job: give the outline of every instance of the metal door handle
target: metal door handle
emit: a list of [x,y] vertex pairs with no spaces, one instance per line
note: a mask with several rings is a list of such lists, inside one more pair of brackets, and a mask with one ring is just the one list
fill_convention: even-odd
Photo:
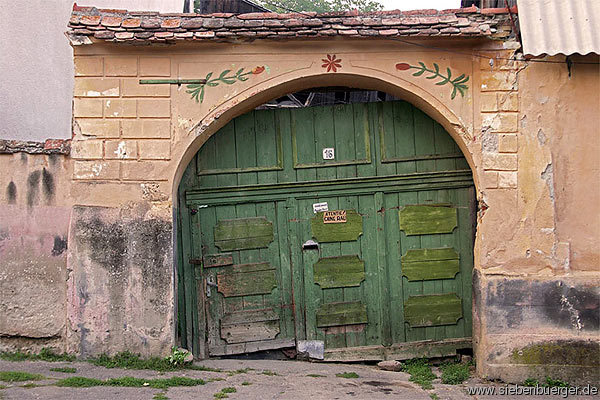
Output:
[[207,297],[211,297],[211,287],[217,288],[217,284],[214,280],[214,277],[212,276],[208,276],[206,280],[206,295]]

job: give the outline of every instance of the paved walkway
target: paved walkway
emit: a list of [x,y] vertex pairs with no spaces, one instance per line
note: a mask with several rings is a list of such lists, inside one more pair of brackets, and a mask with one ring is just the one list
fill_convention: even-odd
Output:
[[[207,367],[224,369],[223,372],[184,370],[163,373],[147,370],[108,369],[83,362],[18,362],[0,361],[0,371],[20,371],[44,375],[48,379],[29,382],[0,383],[8,387],[0,390],[0,400],[14,400],[43,399],[47,400],[84,399],[88,400],[105,399],[115,400],[190,399],[215,399],[215,394],[228,387],[234,387],[237,392],[228,394],[229,399],[311,399],[366,399],[392,399],[429,400],[433,398],[458,400],[467,399],[533,399],[537,400],[562,397],[532,396],[472,396],[466,394],[466,386],[491,387],[495,384],[486,383],[474,378],[462,385],[454,386],[434,382],[434,390],[426,391],[409,381],[409,375],[401,372],[383,371],[374,366],[351,364],[315,363],[292,361],[256,360],[208,360],[197,363]],[[65,388],[53,386],[57,379],[75,376],[104,379],[128,376],[146,379],[182,376],[207,380],[205,385],[190,387],[174,387],[164,390],[147,387],[128,388],[116,387]],[[57,367],[76,367],[76,373],[65,373],[49,371]],[[355,372],[359,378],[342,378],[335,375],[343,372]],[[250,367],[246,372],[232,374],[226,371],[242,370]],[[568,397],[580,399],[599,399],[591,397]]]

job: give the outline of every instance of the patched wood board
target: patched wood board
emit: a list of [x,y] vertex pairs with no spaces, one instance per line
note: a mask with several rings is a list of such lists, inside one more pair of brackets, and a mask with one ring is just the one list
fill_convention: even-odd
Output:
[[408,205],[399,210],[399,223],[400,229],[404,231],[408,236],[413,235],[437,234],[442,233],[451,233],[457,226],[457,209],[449,206],[412,205]]
[[364,262],[356,255],[352,256],[345,256],[321,258],[314,265],[314,281],[322,288],[335,288],[359,286],[365,278]]
[[405,321],[409,323],[411,327],[421,327],[447,325],[454,325],[462,316],[462,300],[454,293],[449,294],[431,295],[410,296],[404,304],[404,313]]
[[236,265],[228,267],[221,272],[217,274],[217,289],[225,297],[231,297],[264,294],[269,294],[273,289],[277,287],[276,270],[268,263],[258,263],[256,264],[250,264]]
[[268,247],[269,243],[273,241],[274,237],[273,224],[264,217],[257,217],[253,218],[245,218],[226,220],[220,220],[217,224],[214,229],[215,246],[222,251],[226,251],[252,249]]
[[324,327],[347,325],[368,323],[366,305],[360,302],[345,302],[343,303],[330,303],[321,305],[317,312],[317,327]]
[[357,240],[363,231],[363,227],[362,216],[354,210],[346,210],[346,223],[323,223],[324,212],[317,213],[311,220],[312,235],[320,243],[330,242],[353,241]]
[[254,310],[235,312],[226,314],[221,320],[221,338],[228,343],[238,343],[258,341],[274,339],[280,333],[279,320],[279,316],[271,309]]
[[453,279],[459,271],[459,254],[452,248],[436,248],[434,249],[409,249],[406,254],[401,257],[402,274],[407,277],[409,281],[431,280],[440,279]]

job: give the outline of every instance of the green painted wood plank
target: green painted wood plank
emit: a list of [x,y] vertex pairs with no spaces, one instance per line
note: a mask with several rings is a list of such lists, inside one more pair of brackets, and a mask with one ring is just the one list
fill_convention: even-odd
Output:
[[444,279],[453,279],[459,271],[459,254],[452,248],[441,248],[439,249],[427,249],[409,250],[405,255],[401,257],[403,275],[407,277],[410,281]]
[[215,244],[221,251],[225,251],[249,249],[255,249],[268,246],[273,240],[273,224],[264,217],[258,217],[254,218],[243,218],[224,220],[219,220],[214,229]]
[[278,182],[292,182],[297,181],[296,170],[294,169],[293,150],[291,136],[292,138],[292,130],[291,111],[287,109],[282,109],[278,110],[275,110],[275,122],[278,135],[281,139],[281,154],[283,170],[277,172],[278,178]]
[[380,294],[379,269],[377,258],[377,224],[375,212],[376,208],[375,197],[372,193],[371,195],[361,195],[359,198],[358,211],[365,216],[363,218],[364,234],[359,239],[360,243],[361,255],[365,262],[365,272],[366,278],[364,282],[361,286],[363,289],[363,301],[366,306],[369,319],[368,323],[365,329],[365,345],[372,345],[380,344],[382,339],[382,321],[384,317],[381,310],[381,298]]
[[473,252],[475,234],[476,214],[477,210],[475,189],[473,185],[472,187],[461,190],[457,193],[461,207],[459,209],[459,224],[461,224],[460,250],[461,254],[461,267],[462,293],[464,316],[465,336],[472,336],[472,288]]
[[290,219],[290,223],[295,224],[296,230],[292,232],[294,236],[290,241],[292,244],[292,250],[296,252],[297,256],[297,262],[293,270],[296,277],[294,283],[298,282],[302,284],[294,293],[302,293],[302,303],[296,302],[296,306],[304,306],[304,311],[301,315],[297,312],[297,317],[304,317],[305,326],[300,330],[306,332],[306,340],[325,340],[323,332],[317,330],[316,321],[316,311],[322,301],[322,296],[321,289],[314,282],[313,269],[309,267],[315,264],[319,257],[319,251],[315,250],[301,250],[301,245],[311,238],[310,231],[310,220],[313,216],[312,205],[317,199],[312,198],[299,200],[293,199],[292,203],[297,207],[293,208],[296,212],[295,219]]
[[291,117],[291,135],[293,167],[296,171],[297,181],[313,181],[317,179],[316,169],[312,168],[308,169],[297,169],[300,164],[313,164],[319,161],[316,157],[315,150],[315,129],[314,108],[297,109],[290,113]]
[[[434,122],[430,117],[420,110],[414,107],[413,113],[415,136],[415,155],[428,155],[435,151],[435,139],[433,127]],[[435,171],[435,161],[431,160],[426,160],[424,161],[417,161],[416,164],[418,173],[419,172]]]
[[[322,150],[325,148],[335,148],[334,113],[336,106],[331,107],[313,107],[314,123],[314,134],[315,140],[313,145],[314,147],[316,165],[314,167],[317,173],[317,180],[331,180],[337,178],[335,167],[326,167],[341,161],[349,161],[340,159],[336,153],[336,160],[324,160],[322,156]],[[298,145],[304,145],[309,146],[310,144],[303,141],[298,136],[295,140],[300,140]],[[299,159],[300,165],[295,166],[297,167],[308,164]]]
[[[238,168],[246,169],[258,167],[257,156],[255,118],[255,112],[251,112],[235,118],[235,142],[236,144],[235,151]],[[238,174],[238,185],[249,185],[258,183],[257,172],[245,172]]]
[[[219,133],[213,136],[210,140],[214,137],[215,145],[215,158],[213,164],[216,166],[212,169],[222,170],[226,170],[238,168],[235,149],[236,149],[236,143],[235,122],[231,120],[231,122],[219,130]],[[238,178],[236,174],[221,174],[216,175],[217,181],[219,187],[228,186],[234,186],[238,185]]]
[[[202,269],[198,270],[198,266],[190,264],[191,274],[193,274],[193,282],[191,286],[192,291],[191,295],[192,309],[193,337],[193,342],[192,346],[196,354],[206,354],[204,335],[205,329],[205,322],[206,320],[204,311],[205,307],[204,298],[202,291],[203,286],[203,282],[201,278],[201,273]],[[200,215],[196,214],[191,217],[192,254],[192,256],[202,258],[201,234],[198,228],[200,221]],[[200,275],[200,279],[196,278]]]
[[405,205],[399,212],[400,229],[404,231],[407,235],[421,235],[441,233],[451,233],[457,225],[457,212],[455,208],[444,206],[412,205]]
[[396,164],[383,162],[389,155],[394,153],[395,144],[394,143],[395,134],[394,129],[394,120],[393,105],[387,102],[385,103],[377,103],[377,128],[378,132],[377,139],[377,144],[376,148],[380,151],[377,157],[377,175],[380,176],[397,174]]
[[[400,174],[416,173],[416,162],[408,160],[416,156],[415,149],[415,130],[413,113],[414,107],[408,102],[401,101],[392,103],[394,118],[395,146],[395,152],[393,156],[391,155],[383,162],[397,160],[397,173]],[[408,161],[398,162],[403,159]]]
[[280,279],[279,288],[280,307],[282,316],[281,329],[283,337],[294,338],[295,336],[293,306],[293,288],[292,284],[293,280],[291,268],[291,258],[289,240],[289,229],[286,206],[285,202],[277,202],[276,207],[277,235],[277,253],[273,255],[279,262]]
[[396,261],[400,259],[400,231],[398,227],[398,221],[395,210],[398,206],[398,193],[390,193],[384,195],[384,207],[385,211],[384,216],[385,234],[386,244],[385,248],[386,256],[386,262],[388,273],[388,280],[386,283],[389,287],[389,305],[386,312],[391,313],[386,316],[390,320],[391,342],[397,343],[406,341],[403,304],[404,306],[403,289],[403,280],[400,263]]
[[352,302],[350,303],[333,303],[321,305],[317,313],[317,326],[321,328],[324,327],[368,323],[366,306],[360,302]]
[[[355,130],[353,114],[353,108],[354,104],[338,105],[334,107],[332,116],[334,135],[334,146],[336,153],[335,155],[337,160],[347,161],[348,160],[358,160],[355,139]],[[337,178],[347,178],[356,176],[356,165],[351,165],[347,166],[337,166]],[[357,144],[360,146],[364,145],[364,139]],[[365,133],[361,131],[363,137]]]
[[[372,152],[375,147],[375,139],[377,135],[377,109],[374,102],[360,105],[353,104],[354,132],[354,139],[356,146],[356,158],[362,160],[366,160],[369,162],[357,164],[356,170],[359,177],[376,176],[376,165]],[[358,144],[364,141],[364,148]]]
[[252,310],[246,310],[238,312],[230,313],[225,314],[221,319],[221,325],[235,325],[245,323],[259,322],[270,321],[278,321],[280,318],[276,311],[271,308],[264,308],[266,309]]
[[317,213],[311,220],[311,228],[313,237],[320,243],[332,242],[351,241],[357,240],[363,231],[362,220],[362,216],[354,210],[347,210],[347,223],[323,223],[323,212]]
[[415,296],[410,296],[404,306],[406,321],[413,327],[423,327],[441,325],[456,324],[458,320],[463,317],[462,306],[462,301],[455,293],[450,294],[431,295]]
[[295,311],[294,320],[295,335],[297,340],[304,340],[312,334],[307,333],[312,331],[307,316],[311,315],[305,298],[304,272],[301,248],[302,239],[300,235],[301,220],[302,216],[299,210],[299,202],[294,198],[288,198],[285,204],[286,212],[286,216],[288,223],[290,258],[292,277],[293,299]]
[[[434,122],[434,141],[435,145],[434,154],[456,154],[454,147],[455,143],[453,139],[439,123]],[[435,170],[440,171],[447,170],[451,170],[455,169],[456,162],[454,158],[450,158],[446,159],[439,159],[435,161]]]
[[322,288],[337,288],[355,286],[360,286],[361,282],[365,279],[364,266],[364,262],[356,255],[354,256],[341,256],[324,258],[320,258],[314,265],[314,282],[318,284]]
[[380,289],[380,304],[382,319],[381,331],[382,333],[382,345],[387,346],[392,344],[391,331],[389,302],[390,304],[390,290],[385,247],[386,246],[385,223],[385,217],[383,212],[384,208],[384,202],[383,193],[379,191],[375,193],[375,209],[371,212],[375,214],[376,219],[377,257],[378,273]]
[[[282,153],[282,142],[275,125],[274,110],[256,110],[255,115],[256,149],[257,168],[270,168],[274,167],[283,168]],[[277,171],[266,171],[261,173],[257,173],[258,184],[277,183]]]
[[182,228],[184,266],[183,264],[184,288],[183,286],[185,301],[186,341],[188,348],[193,351],[194,336],[193,331],[193,310],[194,306],[192,293],[195,285],[194,272],[194,266],[189,264],[188,260],[193,257],[193,250],[190,215],[189,212],[182,214]]

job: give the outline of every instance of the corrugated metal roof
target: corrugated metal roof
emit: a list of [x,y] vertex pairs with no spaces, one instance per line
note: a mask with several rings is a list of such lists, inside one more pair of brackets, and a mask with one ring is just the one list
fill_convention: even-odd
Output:
[[519,22],[523,44],[525,54],[537,56],[543,54],[552,55],[561,54],[568,55],[576,53],[583,54],[593,53],[600,54],[600,0],[518,0]]

